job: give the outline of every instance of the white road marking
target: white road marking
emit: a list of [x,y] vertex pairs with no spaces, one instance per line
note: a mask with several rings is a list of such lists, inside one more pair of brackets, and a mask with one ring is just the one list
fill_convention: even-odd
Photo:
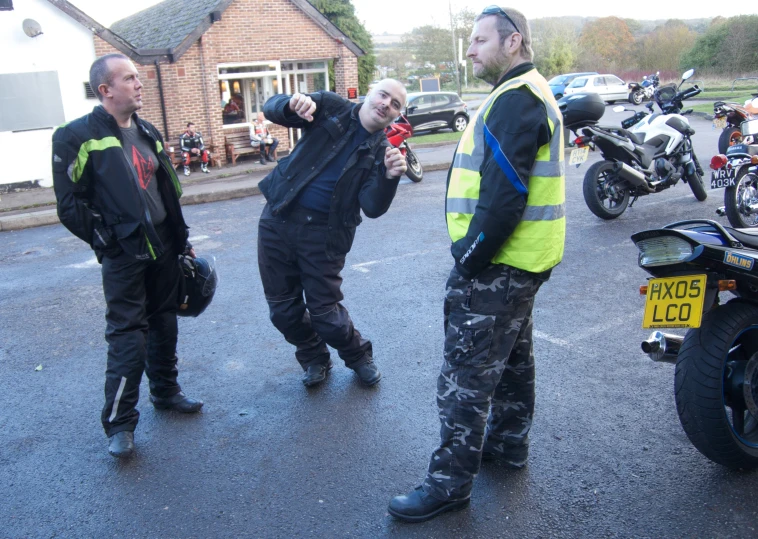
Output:
[[387,263],[398,260],[436,252],[441,252],[447,249],[445,248],[438,249],[432,249],[405,254],[380,260],[376,260],[350,265],[351,269],[364,273],[368,273],[369,271],[368,266],[385,263]]
[[199,235],[201,236],[197,236],[188,238],[188,240],[191,243],[199,242],[210,238],[210,236],[206,235]]
[[66,268],[81,269],[87,269],[99,266],[97,259],[93,257],[93,258],[83,263],[67,265]]
[[533,330],[533,338],[544,340],[557,345],[564,347],[570,347],[571,345],[569,341],[551,336],[538,330]]

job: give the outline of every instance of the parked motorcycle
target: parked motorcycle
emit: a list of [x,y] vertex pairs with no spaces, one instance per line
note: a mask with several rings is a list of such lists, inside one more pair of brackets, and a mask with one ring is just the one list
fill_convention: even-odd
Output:
[[413,134],[413,128],[405,116],[401,115],[391,124],[385,130],[386,135],[391,145],[399,149],[406,159],[407,167],[406,175],[414,182],[420,182],[423,178],[423,168],[417,156],[411,149],[410,145],[407,141]]
[[632,82],[628,83],[629,93],[628,101],[636,105],[640,105],[645,100],[652,100],[656,89],[657,89],[660,83],[659,78],[659,71],[654,74],[649,76],[644,76],[641,83]]
[[741,129],[742,142],[728,147],[725,154],[718,154],[711,159],[710,168],[713,169],[711,181],[711,189],[724,188],[724,206],[717,209],[719,215],[726,215],[731,225],[738,228],[758,227],[758,144],[753,144],[758,136],[758,119],[743,122]]
[[[680,422],[691,443],[705,456],[716,463],[732,468],[758,468],[758,263],[758,229],[738,230],[724,227],[711,220],[689,220],[671,224],[659,229],[636,233],[632,237],[639,251],[638,265],[653,276],[639,291],[646,296],[642,327],[657,330],[640,346],[652,360],[675,363],[675,401]],[[685,337],[657,331],[664,328],[688,328]],[[724,302],[727,291],[734,296]]]
[[[758,119],[758,107],[749,102],[743,105],[721,101],[714,102],[714,113],[713,124],[714,128],[722,130],[718,143],[718,150],[719,154],[725,154],[730,145],[741,143],[742,138],[740,127],[743,122]],[[758,93],[752,95],[758,99]]]
[[591,126],[581,130],[601,152],[603,160],[592,165],[585,174],[583,192],[586,204],[596,216],[608,220],[617,218],[641,196],[657,193],[676,185],[680,179],[688,184],[698,201],[703,201],[708,197],[702,178],[703,172],[693,148],[691,137],[696,133],[685,117],[691,110],[682,112],[683,101],[702,92],[696,85],[680,92],[681,85],[695,73],[692,69],[684,73],[680,85],[670,84],[659,87],[654,94],[654,99],[661,110],[661,114],[641,114],[639,121],[629,129]]

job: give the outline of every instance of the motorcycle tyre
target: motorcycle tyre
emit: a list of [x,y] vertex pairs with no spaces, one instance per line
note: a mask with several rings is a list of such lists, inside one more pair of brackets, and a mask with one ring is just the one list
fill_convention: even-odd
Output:
[[705,201],[707,198],[707,191],[703,182],[702,176],[696,170],[693,176],[687,176],[687,182],[693,194],[698,201]]
[[629,101],[635,105],[640,105],[643,101],[643,94],[640,90],[635,92],[631,92],[629,95]]
[[743,443],[733,431],[723,403],[724,370],[729,351],[734,345],[736,337],[752,325],[758,325],[758,306],[740,301],[731,301],[704,314],[700,328],[692,329],[686,334],[677,358],[675,373],[675,398],[678,416],[685,433],[698,451],[714,462],[727,467],[749,469],[758,468],[758,450]]
[[726,187],[724,194],[724,200],[726,215],[731,226],[735,228],[754,228],[757,224],[752,224],[744,220],[745,218],[738,208],[737,195],[737,191],[744,177],[750,173],[750,168],[746,166],[737,173],[735,180],[735,187]]
[[628,205],[629,199],[629,189],[624,189],[624,195],[616,208],[612,209],[606,208],[598,196],[597,190],[598,184],[598,178],[602,168],[606,167],[610,168],[613,163],[609,161],[600,161],[590,166],[585,175],[583,182],[583,193],[586,204],[592,213],[601,218],[607,220],[611,220],[617,218],[624,212]]
[[406,159],[407,167],[406,174],[409,179],[416,183],[421,182],[423,178],[423,170],[422,166],[415,153],[408,147],[406,150]]
[[730,145],[730,141],[735,133],[739,133],[741,138],[741,131],[739,127],[736,127],[727,125],[722,131],[719,137],[718,144],[718,148],[719,154],[725,154]]

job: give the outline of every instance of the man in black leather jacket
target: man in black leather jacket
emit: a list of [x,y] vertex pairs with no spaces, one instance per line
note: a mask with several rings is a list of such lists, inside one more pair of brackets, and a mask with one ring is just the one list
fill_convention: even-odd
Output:
[[92,112],[61,127],[54,133],[52,166],[58,213],[61,221],[71,232],[91,246],[102,265],[102,281],[107,308],[106,313],[108,350],[104,405],[101,418],[104,429],[110,440],[109,451],[114,457],[129,457],[134,451],[134,432],[140,414],[136,409],[142,375],[146,371],[150,384],[150,399],[156,408],[187,412],[198,412],[204,403],[183,394],[177,380],[177,309],[180,277],[178,255],[183,252],[195,256],[188,242],[188,231],[179,202],[181,187],[163,145],[159,131],[135,114],[142,107],[141,86],[136,68],[125,55],[109,54],[96,60],[90,70],[90,82],[101,102]]
[[399,179],[406,171],[405,157],[387,141],[384,130],[399,114],[406,101],[406,91],[401,83],[388,78],[376,85],[363,104],[354,104],[331,92],[274,96],[263,106],[266,119],[286,127],[304,129],[305,133],[290,156],[280,159],[279,164],[259,185],[267,201],[259,223],[258,246],[259,269],[273,324],[296,349],[296,357],[305,372],[303,382],[308,388],[324,381],[332,365],[326,344],[335,348],[348,367],[355,371],[362,384],[369,386],[376,384],[382,377],[373,361],[372,344],[355,329],[347,311],[341,304],[341,273],[363,211],[370,218],[378,217],[387,211],[394,197]]

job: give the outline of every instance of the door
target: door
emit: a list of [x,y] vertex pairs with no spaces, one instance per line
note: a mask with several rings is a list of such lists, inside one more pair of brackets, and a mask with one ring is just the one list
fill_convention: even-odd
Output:
[[609,98],[607,94],[608,93],[605,78],[601,76],[594,77],[592,81],[592,91],[599,94],[606,102]]
[[455,107],[450,95],[438,94],[433,96],[433,101],[434,105],[433,110],[433,117],[430,121],[439,122],[440,126],[446,126],[450,125],[453,119],[455,111]]
[[430,116],[433,105],[433,97],[430,93],[426,95],[422,95],[414,98],[408,103],[406,116],[414,129],[424,129],[426,125],[430,122]]

